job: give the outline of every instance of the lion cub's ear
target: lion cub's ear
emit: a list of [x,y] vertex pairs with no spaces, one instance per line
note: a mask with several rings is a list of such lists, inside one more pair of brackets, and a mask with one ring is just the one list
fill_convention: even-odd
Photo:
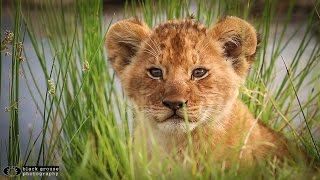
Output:
[[142,41],[149,37],[151,31],[147,26],[138,20],[133,18],[120,21],[111,26],[106,36],[106,44],[107,54],[113,68],[118,75],[121,76],[122,71],[131,63],[132,59],[136,54],[141,45]]
[[257,49],[258,40],[256,31],[254,27],[247,22],[239,18],[230,16],[222,19],[215,25],[210,29],[210,33],[214,39],[221,43],[222,48],[223,47],[226,58],[231,61],[235,70],[238,75],[244,78],[246,75],[254,59]]

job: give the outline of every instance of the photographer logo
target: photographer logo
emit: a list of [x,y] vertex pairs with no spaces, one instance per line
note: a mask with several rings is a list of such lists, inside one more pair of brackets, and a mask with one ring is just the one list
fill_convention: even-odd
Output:
[[18,176],[20,173],[21,175],[21,169],[19,167],[15,166],[9,166],[5,168],[4,167],[3,173],[7,176],[11,177]]

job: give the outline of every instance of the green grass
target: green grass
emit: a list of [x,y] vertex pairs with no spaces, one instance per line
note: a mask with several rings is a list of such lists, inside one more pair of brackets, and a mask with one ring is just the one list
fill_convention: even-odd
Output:
[[[103,1],[76,0],[73,5],[63,6],[48,0],[44,5],[35,7],[39,14],[32,19],[27,6],[21,11],[21,0],[15,0],[13,6],[15,26],[13,43],[9,46],[12,50],[12,70],[10,92],[1,92],[1,96],[8,95],[10,99],[10,138],[7,144],[9,165],[61,165],[61,178],[76,179],[98,178],[115,179],[168,179],[186,178],[209,179],[255,178],[262,179],[275,178],[279,179],[313,177],[319,174],[316,166],[312,168],[305,162],[288,160],[282,165],[276,160],[270,159],[254,167],[239,170],[237,158],[230,168],[225,168],[223,163],[213,162],[209,160],[213,153],[205,157],[201,154],[187,153],[182,164],[173,155],[160,162],[157,152],[149,162],[145,147],[135,154],[130,129],[131,124],[129,107],[126,98],[116,85],[116,79],[106,59],[104,47],[104,37],[113,19],[103,19]],[[267,1],[260,15],[251,16],[255,1],[249,1],[243,4],[233,1],[193,1],[198,10],[191,11],[191,0],[160,0],[157,4],[150,0],[125,3],[125,17],[137,16],[144,20],[150,27],[168,19],[183,18],[192,15],[209,27],[224,15],[235,15],[248,20],[254,24],[261,36],[260,51],[245,86],[241,89],[241,98],[248,105],[249,109],[265,123],[286,135],[291,141],[295,141],[305,149],[309,155],[319,161],[319,138],[312,136],[311,131],[320,126],[320,74],[317,69],[320,65],[320,45],[319,41],[312,44],[312,29],[320,19],[314,10],[310,11],[304,25],[295,30],[289,39],[284,38],[288,32],[288,24],[293,21],[294,1],[290,1],[290,5],[280,21],[277,11],[277,1]],[[25,73],[30,73],[28,86],[31,95],[41,115],[43,128],[40,134],[30,139],[27,152],[20,152],[19,131],[19,105],[19,68]],[[20,61],[18,57],[24,57],[16,44],[23,41],[25,33],[20,31],[22,23],[27,25],[26,33],[31,39],[37,58]],[[303,34],[297,50],[292,49],[293,59],[281,59],[281,55],[298,32]],[[42,74],[48,82],[45,92],[39,86],[38,75],[33,73],[32,61],[38,61],[42,69]],[[287,68],[287,74],[275,83],[280,64],[283,69]],[[45,54],[45,46],[39,37],[44,36],[48,41],[50,54]],[[306,94],[306,101],[300,101],[299,94]],[[40,143],[40,151],[34,151],[35,143]],[[320,9],[320,2],[314,3],[314,9]],[[306,48],[312,49],[311,53],[306,53]],[[277,33],[271,34],[272,26]],[[36,91],[31,91],[32,86],[36,87]],[[312,92],[304,92],[307,87]],[[271,52],[266,48],[271,46]],[[6,146],[1,141],[1,147]],[[293,121],[300,118],[300,122]]]

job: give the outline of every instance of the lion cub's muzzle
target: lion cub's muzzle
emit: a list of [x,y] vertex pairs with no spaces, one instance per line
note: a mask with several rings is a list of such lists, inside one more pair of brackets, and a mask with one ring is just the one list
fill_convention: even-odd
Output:
[[183,120],[184,118],[181,112],[182,108],[187,106],[187,102],[189,101],[179,100],[171,101],[167,100],[163,100],[162,102],[164,106],[172,110],[172,114],[166,119],[170,119]]

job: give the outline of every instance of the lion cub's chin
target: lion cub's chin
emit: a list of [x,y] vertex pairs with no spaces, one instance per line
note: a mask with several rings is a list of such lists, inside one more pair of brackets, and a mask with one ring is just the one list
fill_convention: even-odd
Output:
[[164,133],[168,133],[183,134],[187,133],[188,131],[190,132],[194,130],[198,125],[198,123],[196,122],[187,122],[183,119],[169,119],[163,122],[158,122],[156,123],[157,129]]

